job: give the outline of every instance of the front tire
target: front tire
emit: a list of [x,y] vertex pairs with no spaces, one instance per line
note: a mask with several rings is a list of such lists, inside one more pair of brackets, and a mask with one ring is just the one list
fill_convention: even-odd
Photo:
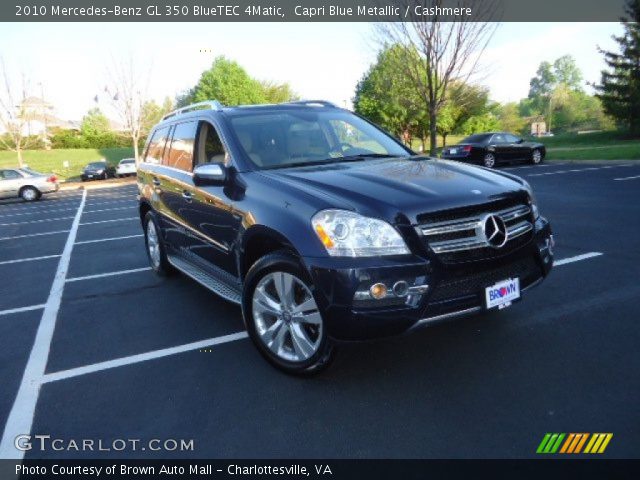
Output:
[[328,367],[334,355],[334,346],[328,336],[322,315],[316,300],[315,289],[306,272],[292,254],[283,251],[267,255],[259,260],[250,268],[244,283],[242,303],[243,314],[248,334],[259,351],[268,362],[285,373],[306,376],[316,374]]
[[162,241],[162,235],[161,230],[153,212],[148,212],[145,217],[143,222],[145,239],[146,250],[150,266],[158,276],[167,276],[173,273],[174,269],[168,261],[164,245]]
[[20,196],[23,200],[27,202],[31,202],[37,200],[41,197],[41,193],[35,187],[27,186],[28,187],[23,187],[20,191]]
[[483,165],[487,168],[494,168],[496,164],[496,158],[494,153],[488,152],[490,153],[486,153],[483,159]]
[[531,163],[535,165],[542,163],[543,159],[542,152],[538,149],[534,149],[531,154]]

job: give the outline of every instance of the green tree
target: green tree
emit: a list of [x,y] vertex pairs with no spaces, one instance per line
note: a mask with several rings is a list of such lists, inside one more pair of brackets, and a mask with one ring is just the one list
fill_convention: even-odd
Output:
[[400,66],[405,54],[403,46],[388,46],[379,53],[376,61],[365,74],[357,85],[353,101],[355,111],[383,127],[402,139],[406,143],[411,143],[412,138],[416,136],[422,138],[424,147],[425,135],[428,130],[428,117],[424,103],[418,95]]
[[294,92],[288,83],[279,84],[271,81],[260,81],[266,103],[274,104],[283,103],[298,100],[299,96]]
[[500,106],[497,115],[500,129],[505,131],[518,133],[521,134],[526,130],[526,120],[520,114],[519,105],[512,102]]
[[216,99],[225,105],[233,106],[237,105],[266,103],[264,91],[260,82],[252,78],[237,62],[227,59],[223,56],[219,56],[214,61],[211,68],[202,73],[199,81],[190,94],[190,101],[197,102]]
[[625,8],[626,16],[620,20],[624,27],[623,35],[613,37],[619,46],[619,52],[599,50],[604,56],[608,69],[601,72],[601,84],[596,85],[597,95],[601,100],[606,112],[626,127],[632,136],[640,136],[640,0],[628,0]]
[[439,113],[436,125],[438,133],[442,138],[444,147],[446,144],[446,137],[450,134],[460,130],[463,124],[469,119],[475,116],[479,116],[487,112],[489,108],[488,92],[487,88],[468,84],[461,82],[453,82],[449,89],[447,101]]
[[583,76],[574,59],[571,55],[564,55],[554,61],[553,68],[556,84],[557,85],[563,85],[574,91],[581,91],[583,90],[582,86]]
[[142,108],[142,132],[146,135],[162,118],[166,114],[173,110],[173,101],[168,97],[164,100],[162,105],[158,105],[155,101],[152,100],[146,101]]
[[102,112],[99,108],[94,108],[89,110],[82,120],[80,130],[82,135],[86,138],[104,135],[110,132],[110,124],[109,120]]

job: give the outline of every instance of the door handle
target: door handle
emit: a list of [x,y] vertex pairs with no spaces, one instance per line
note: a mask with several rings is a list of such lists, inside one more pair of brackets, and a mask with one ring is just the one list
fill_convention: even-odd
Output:
[[192,196],[191,192],[185,190],[182,192],[182,196],[187,202],[191,202],[192,200]]
[[158,178],[154,177],[153,176],[152,181],[153,185],[159,187],[161,185],[161,181]]

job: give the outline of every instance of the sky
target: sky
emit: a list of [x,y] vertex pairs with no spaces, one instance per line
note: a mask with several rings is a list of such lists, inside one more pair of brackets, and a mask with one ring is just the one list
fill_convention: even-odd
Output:
[[[364,23],[40,23],[0,24],[0,54],[14,82],[21,74],[27,78],[34,94],[41,96],[54,105],[58,117],[67,120],[79,120],[91,108],[97,106],[93,99],[98,95],[98,106],[108,113],[109,108],[103,92],[108,80],[110,66],[124,58],[132,58],[138,62],[141,71],[150,71],[149,95],[159,102],[193,86],[203,70],[207,69],[216,56],[223,55],[240,63],[253,77],[278,82],[288,82],[301,98],[329,100],[350,108],[356,84],[375,60],[378,47],[374,38],[373,25]],[[473,81],[489,87],[491,99],[501,102],[516,101],[527,96],[530,80],[542,60],[552,61],[565,54],[573,55],[587,82],[597,81],[604,62],[596,47],[615,48],[611,35],[621,33],[622,27],[617,23],[504,23],[499,25],[483,56],[481,72]]]

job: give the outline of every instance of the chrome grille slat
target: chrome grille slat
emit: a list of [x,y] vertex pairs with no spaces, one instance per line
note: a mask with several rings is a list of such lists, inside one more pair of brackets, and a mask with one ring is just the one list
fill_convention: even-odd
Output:
[[[527,205],[522,204],[498,210],[487,209],[487,211],[471,216],[419,225],[416,229],[428,243],[429,247],[437,254],[441,254],[486,248],[491,248],[483,233],[484,227],[483,223],[488,215],[492,215],[500,217],[506,226],[507,236],[506,246],[514,239],[522,236],[533,230],[533,226],[530,220],[531,208]],[[437,236],[456,235],[460,238],[437,239]],[[464,232],[469,232],[465,236]]]

